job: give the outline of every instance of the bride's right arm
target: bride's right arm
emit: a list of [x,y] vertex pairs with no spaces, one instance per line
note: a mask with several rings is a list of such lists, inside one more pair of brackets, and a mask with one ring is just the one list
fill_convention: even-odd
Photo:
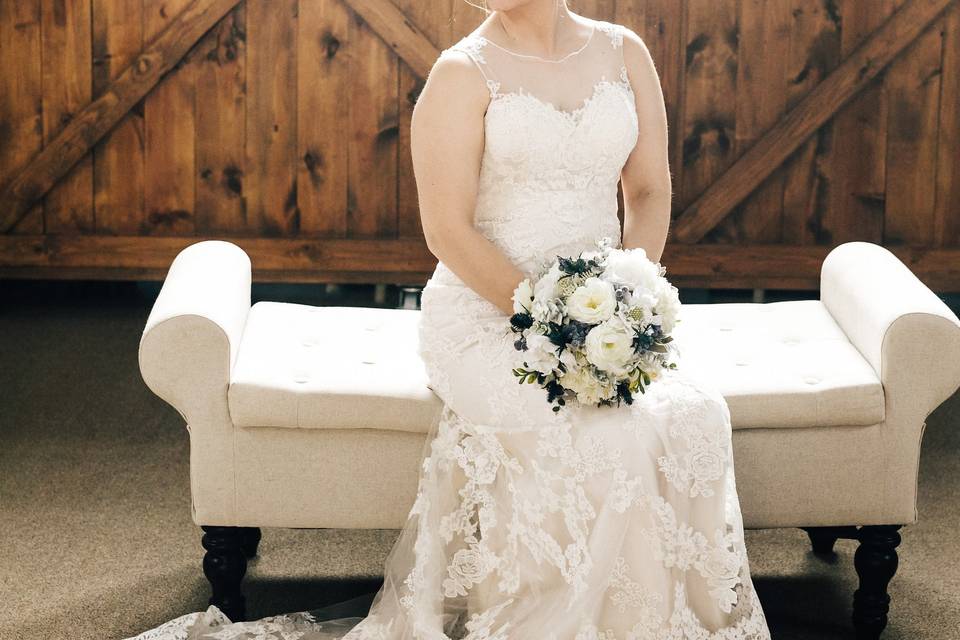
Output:
[[512,314],[512,297],[514,289],[525,276],[502,251],[478,231],[473,223],[478,191],[480,163],[484,145],[484,113],[489,100],[485,83],[478,80],[477,70],[464,52],[452,51],[436,60],[415,105],[411,123],[411,151],[419,202],[419,208],[425,239],[430,251],[468,286],[508,315]]

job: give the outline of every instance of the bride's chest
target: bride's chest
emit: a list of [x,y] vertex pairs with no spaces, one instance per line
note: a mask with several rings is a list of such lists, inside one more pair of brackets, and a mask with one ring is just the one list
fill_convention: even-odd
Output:
[[593,91],[578,108],[571,111],[563,110],[524,91],[500,93],[491,99],[485,115],[485,143],[484,162],[499,165],[509,171],[527,170],[535,174],[558,169],[592,171],[609,170],[618,174],[637,141],[639,132],[633,92],[628,82],[604,80],[595,85]]

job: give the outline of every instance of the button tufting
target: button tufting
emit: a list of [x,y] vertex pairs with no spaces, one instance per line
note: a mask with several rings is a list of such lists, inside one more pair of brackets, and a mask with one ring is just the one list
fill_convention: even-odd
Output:
[[294,375],[294,382],[301,384],[305,383],[309,381],[309,375],[306,373],[298,373]]
[[818,378],[812,377],[806,377],[805,379],[804,377],[804,382],[808,384],[816,384],[820,381]]

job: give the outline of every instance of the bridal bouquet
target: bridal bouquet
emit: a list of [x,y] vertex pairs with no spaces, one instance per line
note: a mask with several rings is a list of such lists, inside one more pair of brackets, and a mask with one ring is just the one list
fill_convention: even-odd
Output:
[[510,318],[511,330],[518,335],[514,347],[523,353],[523,366],[512,369],[519,383],[537,383],[547,391],[547,400],[556,412],[572,398],[585,405],[631,404],[636,391],[643,393],[662,369],[676,369],[677,365],[669,359],[678,352],[670,334],[679,319],[680,303],[677,290],[664,276],[666,269],[648,259],[644,249],[615,249],[609,237],[598,240],[598,249],[580,253],[576,258],[559,256],[541,267],[536,274],[521,281],[513,292],[514,313]]

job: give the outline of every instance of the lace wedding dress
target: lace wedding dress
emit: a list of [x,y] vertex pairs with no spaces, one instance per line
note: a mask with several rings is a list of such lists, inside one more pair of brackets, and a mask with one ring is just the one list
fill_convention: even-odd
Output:
[[[232,625],[215,607],[179,618],[139,638],[175,638],[345,640],[759,640],[771,637],[749,573],[733,467],[729,410],[720,392],[682,366],[663,375],[630,405],[584,408],[571,404],[553,413],[542,388],[518,384],[510,369],[520,363],[506,315],[467,286],[441,262],[423,290],[419,346],[432,388],[445,404],[425,450],[417,499],[384,567],[385,581],[366,618],[323,619],[320,612],[303,612]],[[546,60],[511,52],[477,34],[468,35],[441,54],[469,56],[480,71],[490,94],[475,225],[524,271],[530,274],[540,261],[593,248],[602,235],[620,241],[617,190],[620,171],[638,139],[638,119],[622,53],[623,26],[595,20],[589,41],[560,60]]]

